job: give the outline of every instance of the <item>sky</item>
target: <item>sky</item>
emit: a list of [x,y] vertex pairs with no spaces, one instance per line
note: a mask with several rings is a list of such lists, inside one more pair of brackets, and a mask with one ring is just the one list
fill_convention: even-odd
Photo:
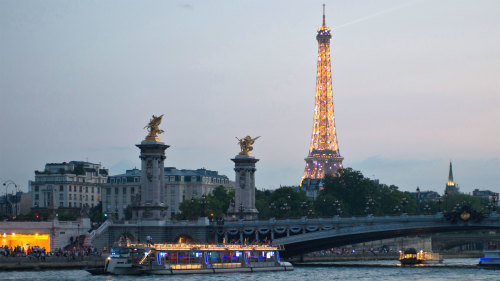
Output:
[[[205,168],[218,171],[234,180],[233,157],[240,151],[235,137],[261,136],[254,145],[254,154],[257,159],[256,186],[261,189],[273,189],[283,185],[298,185],[304,169],[312,130],[317,52],[316,33],[322,22],[322,1],[218,1],[26,1],[0,0],[0,181],[14,180],[25,192],[36,170],[43,170],[45,163],[79,160],[100,163],[115,175],[140,165],[138,145],[148,133],[144,128],[153,114],[166,114],[160,127],[166,132],[159,137],[168,145],[166,165],[184,169]],[[500,1],[421,0],[405,1],[326,1],[326,24],[332,29],[331,54],[335,117],[340,151],[345,165],[385,184],[395,184],[403,191],[432,190],[442,193],[447,182],[449,162],[453,161],[454,180],[465,193],[477,188],[500,192],[500,37]]]

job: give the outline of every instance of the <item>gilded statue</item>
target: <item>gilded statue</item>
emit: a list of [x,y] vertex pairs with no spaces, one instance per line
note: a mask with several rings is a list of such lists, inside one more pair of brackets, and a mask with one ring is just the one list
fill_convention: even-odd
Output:
[[260,136],[252,139],[250,136],[247,136],[242,139],[235,138],[238,140],[241,150],[241,152],[237,155],[246,156],[253,156],[251,152],[253,150],[253,146],[252,146],[257,139],[261,137]]
[[157,135],[165,132],[159,128],[159,126],[162,120],[163,114],[161,116],[157,116],[153,115],[148,125],[147,124],[144,128],[148,130],[149,132],[145,139],[147,141],[154,141],[161,142],[161,139]]

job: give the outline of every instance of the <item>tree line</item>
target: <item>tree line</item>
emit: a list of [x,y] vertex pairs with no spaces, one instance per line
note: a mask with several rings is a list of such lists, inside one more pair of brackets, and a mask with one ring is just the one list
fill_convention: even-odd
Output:
[[[259,219],[268,219],[273,217],[277,219],[307,217],[313,218],[317,217],[383,215],[398,215],[405,213],[412,215],[419,214],[432,214],[438,212],[451,212],[458,209],[462,206],[466,205],[480,212],[486,213],[496,208],[489,201],[458,192],[443,196],[436,200],[423,201],[417,199],[415,195],[409,192],[399,190],[398,186],[381,184],[371,179],[364,177],[362,173],[351,168],[346,168],[339,171],[336,176],[327,175],[323,180],[323,185],[316,199],[309,199],[304,191],[288,187],[284,187],[274,190],[256,190],[256,207],[259,212]],[[205,209],[205,215],[213,219],[219,219],[223,218],[234,197],[234,191],[227,191],[224,187],[220,186],[204,199],[199,198],[184,200],[179,207],[181,213],[177,214],[176,219],[183,220],[192,220],[198,218]]]

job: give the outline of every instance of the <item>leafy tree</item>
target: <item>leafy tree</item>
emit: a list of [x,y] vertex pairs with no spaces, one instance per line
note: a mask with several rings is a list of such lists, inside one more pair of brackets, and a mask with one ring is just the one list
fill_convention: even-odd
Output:
[[334,215],[336,211],[335,207],[339,205],[343,214],[348,215],[362,215],[369,214],[380,215],[393,213],[395,206],[398,206],[402,212],[416,213],[416,200],[410,193],[398,191],[398,187],[392,185],[388,186],[383,184],[379,184],[372,180],[364,177],[362,173],[351,168],[346,168],[338,171],[337,176],[326,175],[323,181],[324,188],[314,202],[316,211],[319,215],[326,216]]
[[304,191],[297,191],[289,187],[283,187],[273,191],[267,190],[264,191],[256,190],[256,207],[259,212],[259,219],[266,219],[273,217],[280,219],[290,217],[300,217],[308,213],[308,209],[312,204],[308,199]]
[[[234,196],[234,191],[227,191],[225,187],[221,186],[216,186],[211,194],[207,195],[205,201],[205,212],[206,216],[211,217],[212,213],[214,219],[224,217],[224,215],[227,211],[230,203]],[[176,219],[183,220],[194,220],[201,216],[203,205],[202,198],[194,198],[192,199],[187,199],[181,202],[179,206],[180,213],[176,215]]]
[[102,223],[107,219],[102,211],[102,202],[100,201],[96,206],[90,209],[89,216],[92,222],[98,225]]

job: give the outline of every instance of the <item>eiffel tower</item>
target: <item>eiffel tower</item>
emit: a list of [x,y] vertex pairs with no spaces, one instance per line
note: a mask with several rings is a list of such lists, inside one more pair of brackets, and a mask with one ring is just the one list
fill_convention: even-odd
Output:
[[340,155],[337,140],[333,104],[333,97],[331,73],[330,48],[331,33],[329,28],[325,25],[325,6],[323,3],[323,24],[319,29],[316,38],[318,42],[318,52],[317,75],[314,114],[312,135],[310,144],[309,153],[305,159],[306,165],[302,178],[301,183],[306,179],[322,179],[326,174],[335,175],[338,169],[342,168],[342,162],[344,158]]

